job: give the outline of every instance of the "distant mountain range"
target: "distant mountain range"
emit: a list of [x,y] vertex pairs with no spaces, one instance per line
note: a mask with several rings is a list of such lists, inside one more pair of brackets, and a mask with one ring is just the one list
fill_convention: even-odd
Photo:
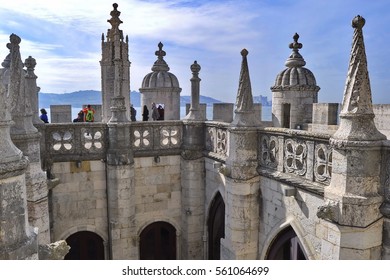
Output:
[[[48,108],[52,105],[71,105],[74,107],[81,107],[86,104],[102,104],[101,96],[101,92],[94,90],[82,90],[74,92],[61,94],[51,93],[39,93],[39,108]],[[131,103],[136,107],[141,107],[140,93],[136,91],[131,91],[130,95]],[[271,101],[268,101],[267,96],[253,96],[254,103],[260,103],[264,106],[272,106]],[[224,102],[213,98],[200,95],[200,103],[204,103],[208,105],[211,105],[215,103],[220,103]],[[191,103],[191,96],[180,96],[180,105],[184,106],[187,104]]]
[[[71,105],[75,107],[81,107],[86,104],[102,104],[101,91],[91,90],[83,90],[75,92],[59,94],[51,93],[39,93],[39,108],[47,108],[51,105]],[[136,107],[141,107],[140,93],[136,91],[131,91],[130,95],[131,103]],[[209,97],[200,95],[200,103],[212,104],[215,103],[221,103],[222,101]],[[191,102],[191,96],[180,96],[180,103],[182,107]]]

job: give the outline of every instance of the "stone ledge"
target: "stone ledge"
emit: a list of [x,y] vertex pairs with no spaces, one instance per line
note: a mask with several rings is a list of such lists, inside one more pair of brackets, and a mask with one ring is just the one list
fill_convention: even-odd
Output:
[[278,171],[261,168],[259,168],[258,171],[259,175],[272,179],[273,179],[282,183],[290,185],[301,189],[312,193],[317,195],[324,196],[324,191],[325,185],[315,182],[311,182],[305,179],[296,177],[297,176],[292,176],[288,174],[279,172]]

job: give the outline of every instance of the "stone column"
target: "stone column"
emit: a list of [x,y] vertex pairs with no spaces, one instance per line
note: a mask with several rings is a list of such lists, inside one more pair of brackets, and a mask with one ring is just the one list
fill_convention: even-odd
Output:
[[181,165],[181,190],[182,230],[182,238],[181,259],[203,259],[204,251],[203,241],[204,227],[203,229],[205,215],[204,211],[205,195],[205,185],[204,158],[202,152],[204,149],[204,124],[201,117],[201,112],[199,109],[199,82],[198,73],[201,67],[195,62],[191,67],[194,76],[191,80],[192,84],[192,95],[193,99],[191,105],[191,111],[183,121],[183,139]]
[[200,120],[198,121],[205,120],[205,119],[200,108],[200,82],[201,80],[198,75],[201,68],[197,61],[194,61],[194,64],[191,65],[191,69],[193,76],[190,81],[191,81],[191,106],[189,112],[189,113],[185,118],[185,119],[192,120]]
[[379,209],[383,199],[379,192],[381,188],[380,172],[381,160],[381,150],[382,140],[387,138],[375,128],[370,85],[369,81],[362,29],[365,23],[364,18],[357,16],[352,20],[352,25],[355,30],[353,40],[349,68],[340,117],[340,126],[329,142],[333,147],[332,164],[332,176],[330,185],[324,189],[325,205],[318,209],[317,216],[323,219],[319,226],[319,232],[324,233],[322,238],[321,259],[381,259],[381,252],[383,219]]
[[10,49],[10,53],[2,64],[5,68],[0,70],[0,81],[4,81],[5,83],[0,82],[0,116],[0,154],[0,202],[2,206],[0,213],[0,259],[7,260],[26,259],[24,260],[38,259],[38,250],[37,233],[28,223],[28,218],[25,175],[28,164],[28,159],[22,153],[13,143],[10,136],[10,130],[13,123],[11,119],[10,106],[14,96],[8,95],[13,92],[13,86],[9,86],[12,79],[19,75],[15,68],[15,57],[20,58],[19,48],[20,38],[13,33],[10,37],[10,42],[6,45]]

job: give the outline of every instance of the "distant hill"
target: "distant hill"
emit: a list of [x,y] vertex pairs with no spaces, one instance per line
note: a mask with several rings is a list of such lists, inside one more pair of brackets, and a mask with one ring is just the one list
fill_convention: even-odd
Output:
[[[71,105],[75,107],[81,107],[85,104],[102,104],[101,91],[91,90],[83,90],[69,93],[58,94],[52,93],[39,93],[39,108],[48,108],[52,105]],[[131,91],[130,96],[132,105],[133,103],[135,107],[141,107],[140,93],[136,91]],[[212,104],[215,103],[221,103],[221,101],[215,99],[210,97],[204,96],[200,96],[200,103]],[[180,102],[181,106],[191,102],[191,96],[180,96]]]

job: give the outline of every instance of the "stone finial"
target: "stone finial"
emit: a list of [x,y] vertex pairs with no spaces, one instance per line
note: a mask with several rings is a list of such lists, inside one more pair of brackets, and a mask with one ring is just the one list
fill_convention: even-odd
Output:
[[201,69],[201,66],[197,63],[196,59],[193,64],[192,64],[190,68],[192,72],[193,75],[197,75]]
[[386,137],[377,130],[373,120],[375,116],[373,112],[371,90],[367,66],[367,60],[366,56],[362,29],[365,23],[365,19],[359,15],[352,20],[352,25],[354,32],[352,46],[348,71],[340,117],[340,126],[333,138],[338,140],[367,141],[386,139]]
[[300,50],[303,46],[303,44],[302,43],[298,43],[299,36],[296,32],[293,37],[294,42],[289,44],[289,48],[292,49],[292,52],[288,59],[286,60],[285,65],[285,66],[290,68],[295,67],[301,67],[305,66],[306,63],[303,58],[299,52],[299,48]]
[[26,66],[27,70],[27,72],[25,76],[27,78],[37,78],[37,77],[34,72],[36,64],[36,60],[33,57],[29,56],[25,61],[24,65]]
[[235,117],[233,120],[232,125],[239,126],[254,126],[259,124],[259,118],[256,118],[253,103],[253,99],[250,79],[247,58],[249,52],[245,49],[241,50],[242,60],[239,82],[239,86],[236,101]]
[[117,10],[118,4],[115,3],[113,4],[114,10],[110,11],[111,19],[107,20],[111,25],[111,29],[109,29],[108,28],[107,37],[109,41],[113,41],[115,40],[115,36],[116,34],[119,38],[119,40],[123,40],[123,32],[119,29],[119,25],[124,22],[122,22],[119,17],[121,13],[121,12]]
[[155,62],[151,69],[153,71],[169,71],[170,69],[164,59],[164,56],[166,56],[166,52],[162,49],[164,45],[160,42],[159,41],[158,48],[159,48],[155,53],[155,54],[158,58]]
[[111,18],[112,19],[106,20],[111,24],[112,28],[113,29],[118,29],[120,24],[123,23],[119,18],[121,12],[117,10],[118,5],[119,4],[115,3],[113,5],[114,10],[110,12]]

